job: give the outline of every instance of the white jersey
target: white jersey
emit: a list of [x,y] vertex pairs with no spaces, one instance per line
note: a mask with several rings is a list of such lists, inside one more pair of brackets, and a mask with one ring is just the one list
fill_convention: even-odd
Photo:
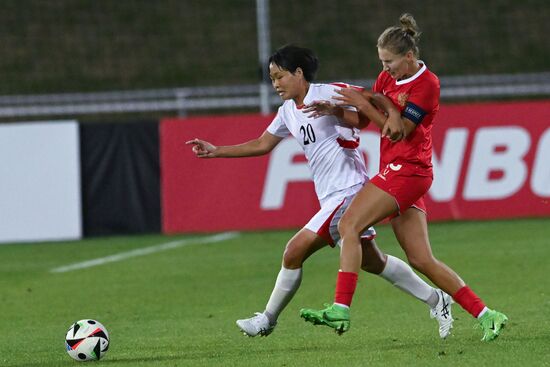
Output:
[[[276,116],[266,130],[277,137],[286,137],[291,133],[304,150],[313,179],[317,196],[320,201],[333,193],[340,191],[358,184],[362,184],[368,180],[366,169],[362,154],[357,149],[359,144],[358,129],[349,126],[344,123],[334,116],[323,116],[316,119],[310,118],[300,109],[304,106],[297,106],[293,100],[287,100],[279,108]],[[308,92],[304,99],[304,105],[317,101],[324,100],[331,101],[332,97],[338,95],[335,91],[343,85],[319,84],[310,84]]]

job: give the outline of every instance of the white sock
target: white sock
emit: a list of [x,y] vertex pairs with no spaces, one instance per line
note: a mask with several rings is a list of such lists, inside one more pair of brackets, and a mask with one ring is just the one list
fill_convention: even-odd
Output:
[[435,307],[438,301],[438,296],[435,289],[429,285],[416,274],[409,265],[400,259],[390,255],[387,255],[387,260],[385,268],[379,275],[391,283],[398,288],[422,301],[426,303],[431,307]]
[[264,313],[269,319],[271,324],[275,323],[280,314],[294,296],[301,283],[302,275],[302,269],[287,269],[283,266],[278,274],[276,282],[268,302]]

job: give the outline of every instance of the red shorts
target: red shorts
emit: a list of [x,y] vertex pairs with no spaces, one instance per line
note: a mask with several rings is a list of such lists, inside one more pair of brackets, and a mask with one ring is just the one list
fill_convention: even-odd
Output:
[[423,197],[429,189],[433,181],[433,177],[430,171],[424,169],[420,169],[418,166],[405,164],[388,164],[385,168],[380,171],[377,175],[370,180],[371,183],[394,197],[398,206],[398,215],[411,207],[414,207],[421,210],[426,213],[427,212]]

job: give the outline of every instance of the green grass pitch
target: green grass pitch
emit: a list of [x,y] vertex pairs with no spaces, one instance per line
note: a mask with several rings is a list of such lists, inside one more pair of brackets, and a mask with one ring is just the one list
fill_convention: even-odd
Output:
[[[509,221],[439,223],[430,225],[432,246],[436,256],[455,269],[488,305],[506,313],[510,320],[501,337],[492,343],[480,343],[481,331],[474,328],[475,321],[457,305],[452,306],[455,320],[452,338],[439,340],[436,322],[429,318],[427,306],[399,291],[380,278],[365,273],[361,274],[352,309],[352,329],[340,337],[327,328],[306,323],[297,314],[301,307],[319,307],[332,300],[338,261],[338,249],[324,248],[305,263],[302,286],[279,320],[279,325],[268,338],[247,338],[239,333],[234,321],[263,310],[278,271],[284,247],[293,231],[243,233],[229,240],[208,244],[194,244],[65,273],[51,273],[53,268],[186,238],[193,236],[143,236],[98,238],[72,242],[0,245],[0,366],[47,367],[73,366],[79,363],[69,358],[64,349],[64,335],[72,322],[85,318],[97,319],[107,327],[111,336],[111,346],[104,359],[92,365],[107,366],[466,366],[550,366],[550,220],[546,218]],[[378,244],[388,253],[404,258],[388,226],[378,226]]]

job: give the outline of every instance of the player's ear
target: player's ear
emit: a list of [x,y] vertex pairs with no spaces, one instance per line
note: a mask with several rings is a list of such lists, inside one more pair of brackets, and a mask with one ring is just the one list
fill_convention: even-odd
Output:
[[304,75],[303,71],[301,67],[297,67],[294,73],[295,75],[300,76],[304,76]]

